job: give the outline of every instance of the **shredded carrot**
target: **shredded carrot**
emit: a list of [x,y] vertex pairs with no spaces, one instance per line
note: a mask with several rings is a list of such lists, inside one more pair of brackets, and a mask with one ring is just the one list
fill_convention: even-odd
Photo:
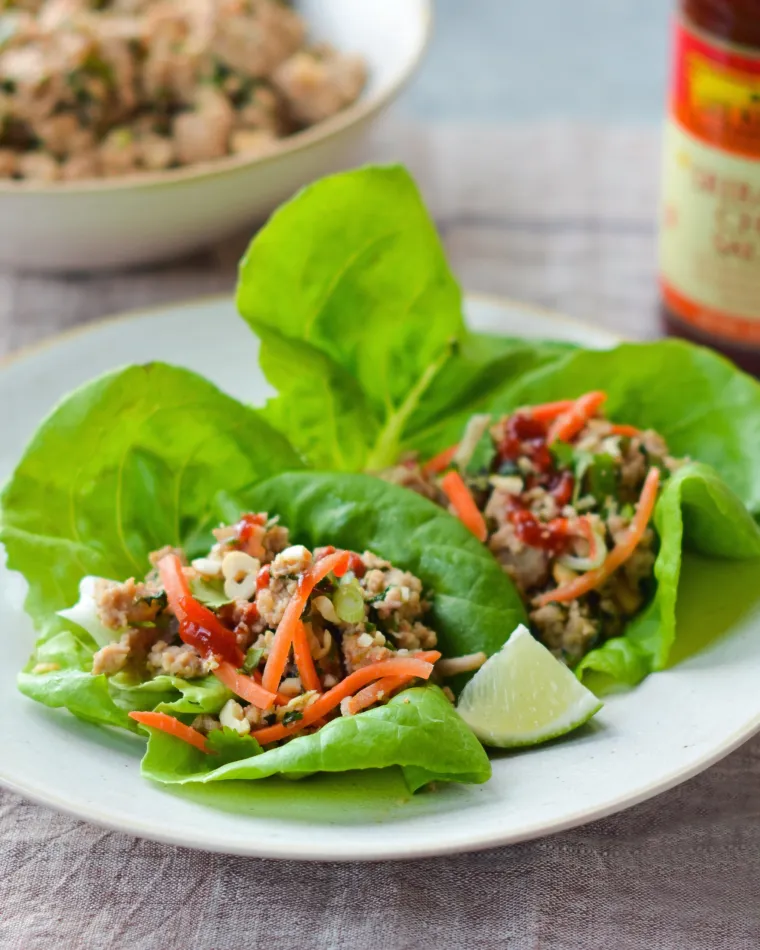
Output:
[[631,425],[625,424],[611,424],[611,433],[614,435],[633,437],[641,435],[641,430]]
[[365,666],[355,671],[304,709],[302,719],[289,726],[279,724],[256,730],[251,733],[261,744],[266,744],[286,738],[318,720],[335,708],[340,702],[371,682],[389,676],[398,677],[428,679],[433,670],[433,664],[441,656],[436,650],[407,657],[398,657]]
[[273,693],[277,691],[286,666],[291,646],[294,641],[295,628],[308,601],[310,595],[316,585],[331,572],[337,577],[343,576],[350,564],[350,552],[338,551],[315,562],[310,569],[301,576],[297,589],[287,606],[276,632],[264,670],[262,680],[263,687]]
[[571,601],[599,587],[631,556],[642,539],[655,507],[660,481],[660,470],[653,466],[647,474],[634,517],[623,539],[617,543],[600,567],[582,574],[567,583],[545,593],[536,598],[535,603],[540,607],[553,602],[566,602]]
[[189,585],[182,569],[182,564],[177,554],[167,554],[159,561],[157,565],[161,582],[166,594],[169,605],[180,623],[187,618],[184,606],[186,599],[192,597]]
[[436,475],[442,473],[449,465],[452,461],[459,447],[459,444],[454,444],[441,452],[426,462],[422,467],[422,471],[424,475]]
[[295,624],[293,630],[293,651],[300,678],[304,689],[322,691],[322,685],[313,660],[305,627],[300,618]]
[[212,753],[207,747],[206,740],[203,734],[191,727],[184,724],[177,719],[165,713],[148,711],[132,711],[127,714],[134,720],[145,726],[156,729],[181,740],[208,754]]
[[346,700],[348,715],[355,715],[382,699],[390,697],[391,693],[411,681],[411,677],[399,676],[386,676],[364,688]]
[[486,523],[462,477],[457,471],[452,470],[445,475],[441,481],[440,485],[450,502],[457,516],[462,522],[481,542],[485,542],[488,533]]
[[598,553],[599,538],[595,534],[591,520],[586,516],[581,516],[578,520],[581,531],[584,537],[587,541],[589,545],[589,551],[588,558],[593,561],[596,557]]
[[538,421],[543,422],[551,422],[559,416],[573,407],[573,400],[561,400],[559,401],[533,406],[529,408],[529,412],[532,417]]
[[230,662],[222,661],[213,672],[215,677],[238,696],[246,700],[260,709],[266,709],[274,705],[278,697],[275,693],[267,690],[252,677],[240,673]]
[[592,391],[578,398],[567,411],[563,412],[550,427],[547,439],[548,444],[558,441],[569,442],[576,436],[597,411],[605,401],[607,397],[605,393],[600,391]]

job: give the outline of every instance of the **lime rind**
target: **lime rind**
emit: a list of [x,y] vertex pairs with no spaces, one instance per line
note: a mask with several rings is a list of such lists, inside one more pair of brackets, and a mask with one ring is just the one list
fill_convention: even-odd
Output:
[[593,717],[603,705],[551,652],[532,636],[524,625],[519,625],[499,652],[491,656],[464,688],[457,706],[459,713],[480,740],[486,745],[504,748],[536,745],[561,736],[581,726]]

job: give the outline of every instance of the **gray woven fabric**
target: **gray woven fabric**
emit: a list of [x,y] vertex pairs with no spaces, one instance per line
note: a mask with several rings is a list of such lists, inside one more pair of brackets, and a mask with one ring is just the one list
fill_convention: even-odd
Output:
[[[117,950],[237,950],[242,947],[276,950],[444,947],[531,950],[755,950],[760,944],[760,738],[684,786],[621,815],[560,836],[507,849],[414,862],[365,865],[305,865],[200,854],[104,831],[0,792],[0,949],[5,950]],[[406,160],[417,173],[438,220],[454,266],[467,288],[535,301],[638,337],[657,333],[654,252],[658,142],[654,131],[549,125],[521,129],[395,126],[377,136],[372,155]],[[230,289],[243,238],[194,259],[137,273],[81,276],[0,275],[0,354],[107,313]]]

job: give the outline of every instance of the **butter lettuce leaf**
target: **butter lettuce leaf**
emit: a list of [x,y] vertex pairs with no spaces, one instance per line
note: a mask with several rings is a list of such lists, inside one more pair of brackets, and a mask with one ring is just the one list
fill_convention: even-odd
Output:
[[184,547],[190,556],[207,550],[212,542],[211,529],[228,515],[235,516],[243,507],[242,497],[252,485],[281,471],[302,466],[297,452],[258,413],[228,396],[200,376],[184,369],[156,363],[112,372],[81,387],[64,399],[40,426],[0,497],[0,539],[6,547],[9,567],[23,574],[30,588],[25,606],[38,628],[63,625],[54,613],[77,602],[79,581],[87,575],[118,579],[143,576],[149,568],[148,553],[167,544]]
[[279,394],[266,405],[266,418],[292,441],[312,468],[358,472],[392,465],[404,449],[417,446],[433,454],[480,404],[509,379],[565,352],[564,345],[517,343],[469,333],[462,317],[461,292],[449,269],[436,230],[411,177],[402,167],[367,167],[322,179],[282,206],[253,240],[240,266],[237,294],[238,310],[261,340],[260,363],[264,374]]
[[[757,561],[757,588],[760,597],[760,529],[744,505],[711,467],[693,462],[678,470],[666,483],[655,509],[654,522],[661,543],[654,566],[656,589],[649,606],[629,623],[623,636],[611,639],[585,656],[575,670],[580,677],[593,672],[633,686],[651,672],[664,669],[668,664],[676,635],[676,612],[684,549],[712,558]],[[700,599],[700,590],[690,589],[687,596]]]
[[406,690],[391,699],[388,704],[365,711],[355,716],[335,718],[315,734],[296,738],[278,747],[263,752],[253,737],[238,737],[227,731],[219,737],[212,733],[211,746],[217,754],[205,754],[183,742],[153,729],[146,729],[150,736],[142,767],[144,777],[166,784],[206,783],[229,780],[253,780],[275,775],[298,777],[318,772],[340,772],[358,769],[378,769],[396,765],[401,766],[410,789],[414,791],[431,781],[446,782],[483,783],[491,776],[491,765],[482,746],[437,687],[428,686]]

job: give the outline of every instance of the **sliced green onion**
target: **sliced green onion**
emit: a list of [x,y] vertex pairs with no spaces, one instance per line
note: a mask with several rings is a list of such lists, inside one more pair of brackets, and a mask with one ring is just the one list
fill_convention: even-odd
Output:
[[356,578],[352,578],[347,582],[341,583],[333,597],[333,604],[336,613],[341,620],[347,623],[361,623],[365,618],[365,603],[362,590]]

